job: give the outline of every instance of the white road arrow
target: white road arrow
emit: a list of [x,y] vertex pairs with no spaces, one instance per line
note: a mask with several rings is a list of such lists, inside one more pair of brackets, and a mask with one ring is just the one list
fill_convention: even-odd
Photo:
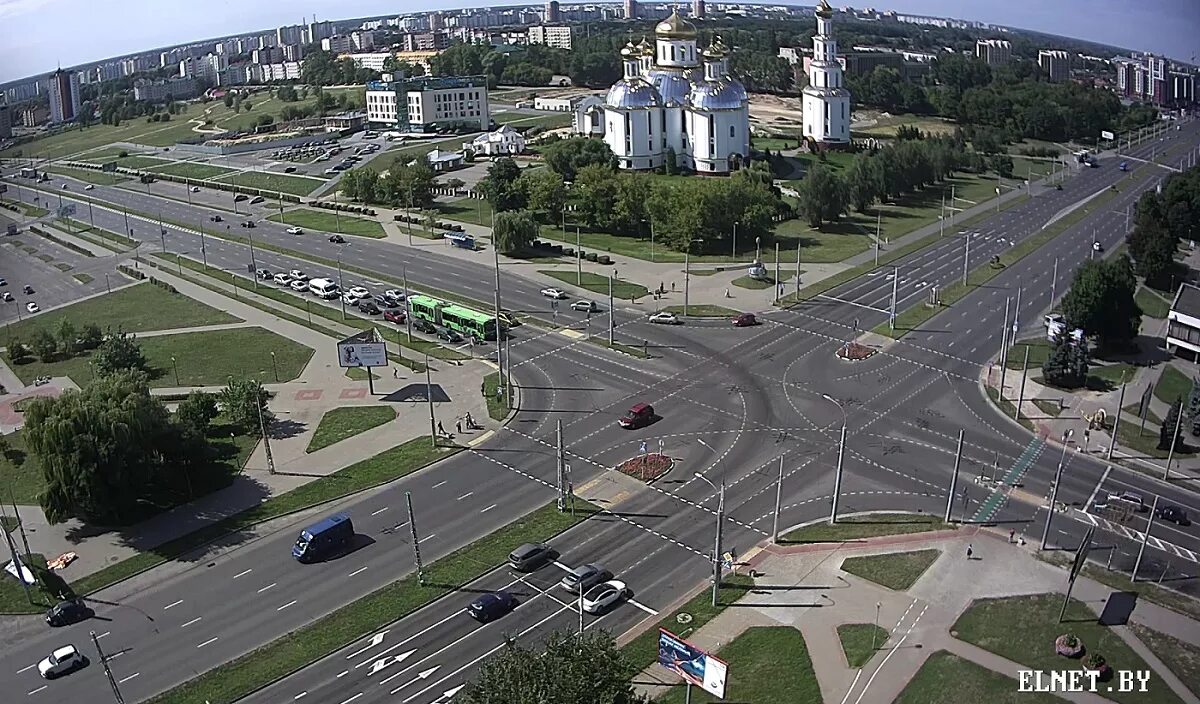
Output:
[[435,666],[417,674],[415,678],[390,691],[389,694],[394,694],[404,688],[429,677],[441,667],[439,666]]
[[457,693],[465,687],[465,684],[464,684],[445,691],[438,699],[437,702],[448,701],[454,697]]
[[381,644],[386,636],[387,630],[385,630],[372,636],[370,643],[364,647],[346,656],[346,659],[352,659],[366,651]]
[[368,672],[368,676],[372,675],[391,665],[400,663],[417,651],[414,649],[395,656],[381,658],[373,662]]

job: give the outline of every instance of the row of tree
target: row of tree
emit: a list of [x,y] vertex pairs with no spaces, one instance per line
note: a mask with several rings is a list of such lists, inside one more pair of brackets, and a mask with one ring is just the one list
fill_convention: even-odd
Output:
[[1134,260],[1137,273],[1145,278],[1147,284],[1161,290],[1170,290],[1179,266],[1174,258],[1180,242],[1194,240],[1200,232],[1200,224],[1196,223],[1200,215],[1200,168],[1191,168],[1181,174],[1172,175],[1164,184],[1161,193],[1151,190],[1144,193],[1137,201],[1132,233],[1128,237],[1129,251]]
[[387,204],[394,207],[427,208],[433,206],[434,190],[438,185],[435,174],[424,159],[408,160],[401,157],[394,159],[384,176],[369,165],[344,172],[340,184],[342,195],[350,199],[368,204]]

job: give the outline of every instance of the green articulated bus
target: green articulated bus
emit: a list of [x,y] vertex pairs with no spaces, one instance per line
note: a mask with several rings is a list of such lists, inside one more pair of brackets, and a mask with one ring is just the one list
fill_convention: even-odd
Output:
[[459,305],[453,304],[425,295],[413,295],[408,297],[408,308],[412,316],[453,330],[465,336],[487,341],[494,341],[496,337],[497,324],[494,316],[481,313]]
[[410,315],[438,325],[442,323],[440,315],[441,310],[449,304],[438,299],[423,295],[410,295],[407,300]]

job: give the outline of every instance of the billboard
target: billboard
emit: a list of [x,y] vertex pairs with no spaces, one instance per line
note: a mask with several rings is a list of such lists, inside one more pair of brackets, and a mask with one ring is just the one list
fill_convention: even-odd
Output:
[[1110,131],[1101,131],[1101,138],[1107,140],[1113,140],[1115,137],[1114,133]]
[[385,344],[382,339],[373,328],[345,339],[337,343],[339,366],[343,368],[360,367],[386,367],[388,363]]
[[728,668],[728,664],[708,654],[668,631],[660,627],[658,647],[658,662],[691,683],[697,685],[718,698],[724,698]]

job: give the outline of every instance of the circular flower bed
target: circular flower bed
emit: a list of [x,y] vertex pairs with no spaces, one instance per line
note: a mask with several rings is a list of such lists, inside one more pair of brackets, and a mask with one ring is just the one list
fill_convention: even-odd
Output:
[[1057,654],[1071,658],[1077,658],[1084,652],[1084,646],[1081,640],[1073,633],[1066,633],[1058,637],[1055,641],[1055,650]]
[[1083,664],[1086,670],[1098,671],[1102,676],[1107,672],[1109,668],[1104,657],[1097,653],[1093,653],[1086,657]]
[[643,455],[638,455],[623,462],[616,467],[617,470],[632,477],[648,482],[652,482],[669,472],[673,465],[672,457],[659,453],[650,453]]
[[876,350],[865,345],[855,342],[850,342],[839,348],[836,354],[838,358],[850,361],[861,361],[875,354]]

